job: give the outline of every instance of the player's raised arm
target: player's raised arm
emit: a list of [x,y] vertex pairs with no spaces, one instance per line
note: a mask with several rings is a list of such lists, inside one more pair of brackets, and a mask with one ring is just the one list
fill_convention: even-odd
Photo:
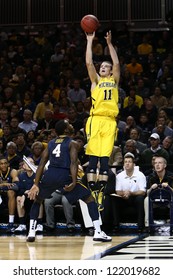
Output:
[[88,34],[86,33],[87,42],[86,51],[86,65],[88,72],[91,82],[92,83],[96,82],[97,84],[98,77],[95,67],[93,63],[92,54],[93,56],[92,51],[92,46],[93,40],[95,36],[95,32],[91,33],[93,34]]
[[118,56],[116,51],[113,45],[112,44],[112,36],[111,31],[110,31],[106,33],[105,39],[106,39],[109,50],[113,64],[113,74],[114,78],[118,85],[119,82],[120,76],[120,68]]

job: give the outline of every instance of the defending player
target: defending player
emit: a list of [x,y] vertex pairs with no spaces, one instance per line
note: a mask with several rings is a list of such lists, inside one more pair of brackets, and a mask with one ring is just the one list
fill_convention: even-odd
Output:
[[103,190],[107,182],[108,178],[108,161],[113,149],[114,144],[116,137],[117,126],[115,119],[119,112],[118,105],[118,87],[120,76],[120,70],[118,57],[116,51],[111,42],[112,37],[111,35],[111,31],[106,33],[105,39],[106,39],[112,62],[106,61],[102,62],[100,67],[99,74],[97,72],[92,59],[92,46],[93,40],[95,36],[95,32],[92,34],[86,34],[87,41],[86,56],[86,64],[91,82],[91,92],[92,106],[90,112],[90,116],[87,121],[86,128],[87,137],[88,141],[86,149],[86,152],[90,157],[87,177],[89,186],[93,190],[95,186],[96,178],[96,172],[98,160],[100,160],[100,170],[99,174],[100,190]]
[[[83,199],[87,204],[88,208],[95,230],[93,240],[106,242],[113,240],[102,231],[101,231],[100,227],[99,216],[97,206],[93,197],[92,197],[90,189],[83,185],[81,181],[77,179],[78,167],[78,144],[69,137],[70,131],[69,133],[70,126],[67,120],[61,120],[56,124],[55,129],[58,136],[52,140],[48,143],[48,147],[44,150],[42,158],[37,170],[34,184],[31,189],[28,193],[28,195],[31,200],[35,200],[32,206],[30,214],[30,224],[29,233],[27,239],[28,242],[35,242],[35,229],[39,212],[40,203],[41,203],[43,199],[50,197],[53,192],[58,189],[61,193],[65,195],[68,201],[72,204],[78,201],[76,200]],[[49,164],[48,168],[44,173],[44,167],[49,159]]]

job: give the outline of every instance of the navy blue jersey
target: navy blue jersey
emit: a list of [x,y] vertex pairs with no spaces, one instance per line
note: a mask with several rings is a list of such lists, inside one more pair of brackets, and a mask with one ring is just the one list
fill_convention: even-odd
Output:
[[0,183],[12,183],[12,179],[11,174],[12,168],[8,167],[8,169],[6,173],[5,174],[1,172],[0,175]]
[[70,169],[71,159],[70,161],[69,145],[72,140],[70,137],[65,137],[61,138],[56,137],[58,138],[51,140],[48,144],[49,159],[50,163],[49,164],[49,168],[53,167],[56,168],[61,168]]
[[19,182],[18,187],[19,185],[19,190],[17,194],[18,195],[23,195],[26,190],[30,190],[30,189],[34,183],[35,175],[35,173],[33,173],[33,175],[29,177],[25,171],[21,173],[20,173],[18,177],[19,177]]

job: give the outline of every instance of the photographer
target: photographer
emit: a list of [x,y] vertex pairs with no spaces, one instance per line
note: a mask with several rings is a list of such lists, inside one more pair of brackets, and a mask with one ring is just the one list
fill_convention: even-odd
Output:
[[[145,215],[145,226],[147,227],[149,226],[148,217],[148,203],[150,192],[153,190],[159,189],[161,190],[167,188],[172,188],[173,190],[173,173],[167,170],[166,171],[167,163],[167,162],[165,158],[164,157],[155,155],[155,158],[153,166],[154,166],[154,171],[148,176],[147,183],[147,196],[144,201]],[[154,207],[160,207],[155,204],[154,203]],[[161,192],[158,192],[158,199],[159,197],[159,193]]]

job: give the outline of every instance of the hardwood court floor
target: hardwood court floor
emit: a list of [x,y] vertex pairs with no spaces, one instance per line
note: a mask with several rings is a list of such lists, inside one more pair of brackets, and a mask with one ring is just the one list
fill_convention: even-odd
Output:
[[73,260],[100,259],[104,255],[106,251],[122,243],[129,241],[135,237],[133,236],[112,236],[112,242],[95,242],[92,240],[92,236],[47,236],[37,235],[35,243],[30,243],[26,242],[26,235],[12,236],[5,236],[0,236],[0,260]]

